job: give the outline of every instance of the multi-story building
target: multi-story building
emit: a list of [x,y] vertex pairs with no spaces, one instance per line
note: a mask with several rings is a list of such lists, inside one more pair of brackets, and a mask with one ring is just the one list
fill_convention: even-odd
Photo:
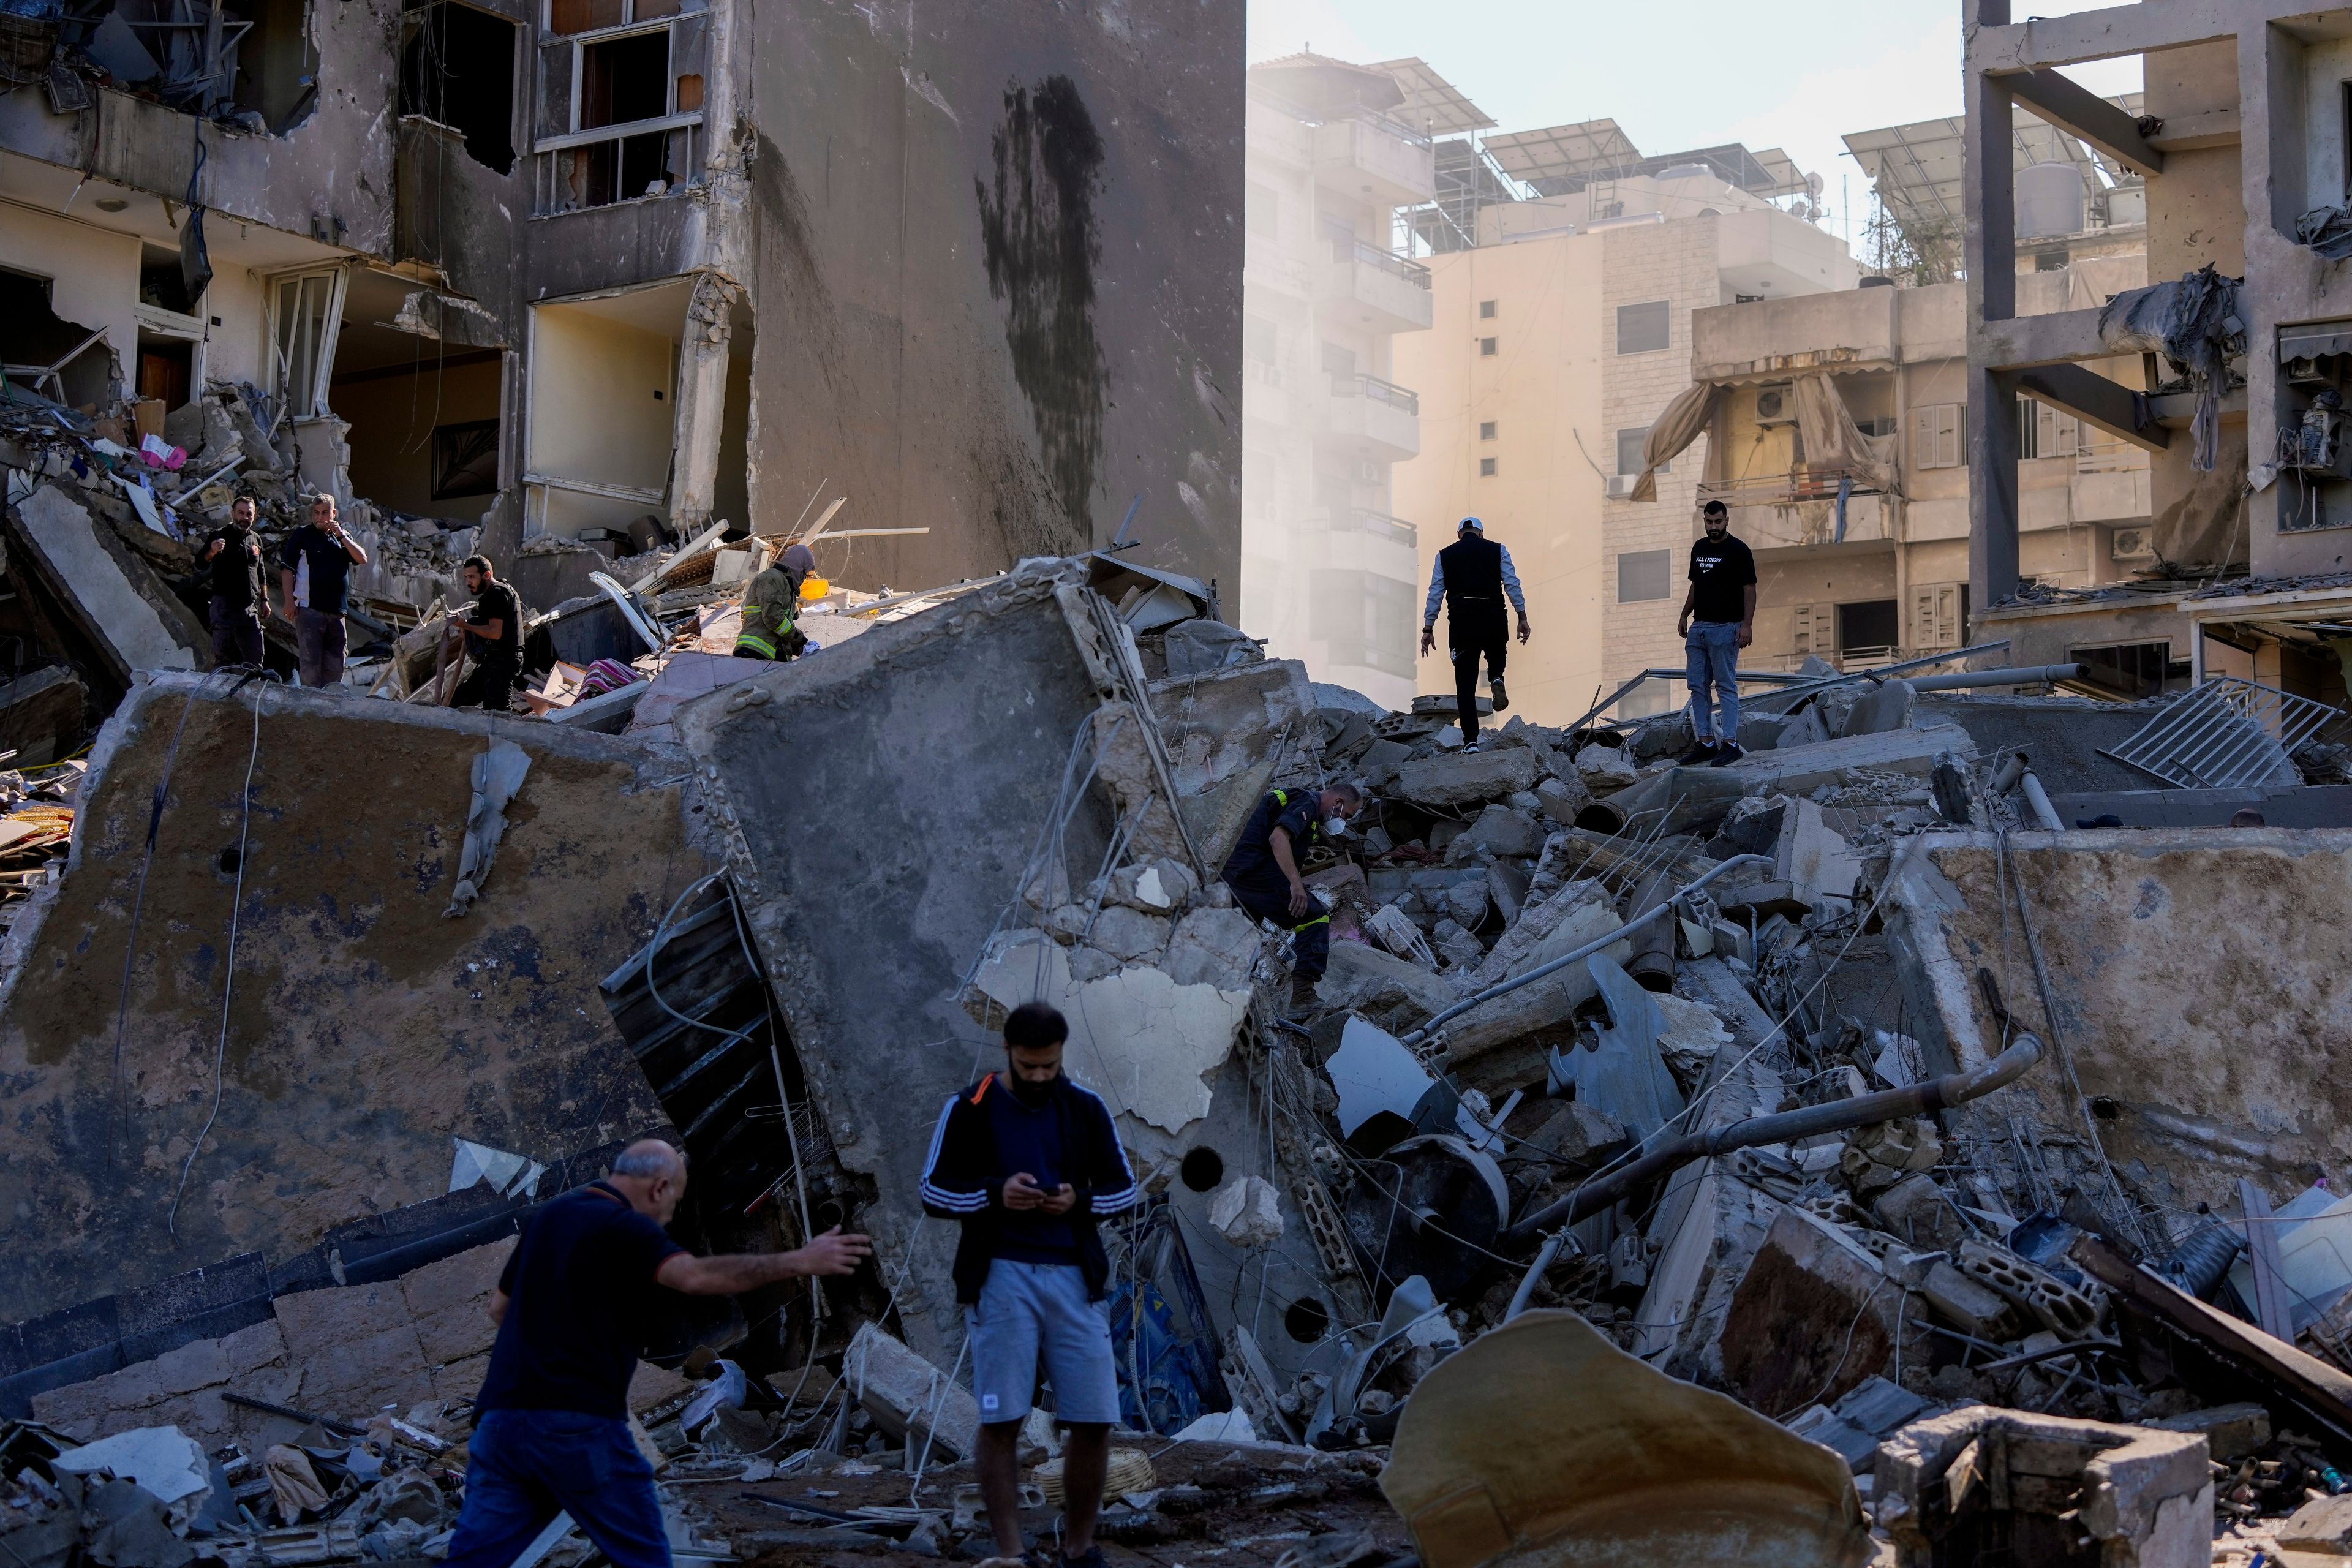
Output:
[[[2352,374],[2352,282],[2334,258],[2352,199],[2346,149],[2352,96],[2352,7],[2262,1],[2209,8],[2126,5],[2055,18],[2013,19],[2009,0],[1965,0],[1967,145],[1963,196],[1969,296],[1967,402],[1985,412],[1969,431],[1970,579],[1984,633],[2007,637],[2019,662],[2054,662],[2086,646],[2116,649],[2112,658],[2199,681],[2217,672],[2252,677],[2297,695],[2345,706],[2341,628],[2352,606],[2352,455],[2339,409]],[[2170,296],[2141,301],[2141,316],[2180,305],[2185,322],[2161,348],[2094,298],[2040,314],[2011,269],[1981,264],[2015,246],[2034,194],[2006,153],[2023,111],[2064,130],[2144,180],[2147,279]],[[2127,592],[2095,587],[2055,594],[2031,583],[2032,466],[2015,406],[2039,400],[2149,456],[2150,570]],[[2143,58],[2146,99],[2133,111],[2074,88],[2062,68],[2105,58]],[[2142,361],[2142,380],[2100,375],[2092,368],[2121,354]]]
[[1417,59],[1365,67],[1304,53],[1259,65],[1249,71],[1244,365],[1245,383],[1242,624],[1278,656],[1303,659],[1316,678],[1347,685],[1398,708],[1413,695],[1417,519],[1400,515],[1391,495],[1391,468],[1421,449],[1421,405],[1410,380],[1395,374],[1392,338],[1428,330],[1433,318],[1430,269],[1396,247],[1396,209],[1428,203],[1435,189],[1432,136],[1494,123]]
[[[1475,512],[1512,552],[1528,599],[1535,639],[1512,656],[1514,702],[1539,721],[1571,721],[1633,669],[1682,661],[1674,628],[1706,447],[1695,447],[1656,476],[1656,501],[1631,500],[1650,426],[1690,381],[1693,312],[1742,299],[1777,300],[1853,288],[1858,274],[1843,243],[1782,205],[1805,203],[1810,184],[1782,154],[1732,146],[1643,159],[1611,121],[1486,138],[1483,149],[1447,148],[1448,189],[1410,219],[1431,247],[1434,330],[1398,342],[1397,375],[1422,395],[1423,450],[1396,473],[1399,510],[1421,521],[1420,577],[1460,516]],[[1642,711],[1672,704],[1674,694],[1654,683],[1629,700]],[[1423,675],[1429,690],[1451,686],[1441,651]]]
[[[1874,178],[1885,221],[1874,234],[1889,270],[1846,292],[1721,305],[1693,316],[1691,381],[1716,389],[1696,498],[1727,502],[1734,532],[1755,550],[1760,575],[1756,643],[1743,663],[1787,669],[1813,656],[1850,668],[1964,646],[1980,604],[1969,588],[1966,285],[1934,279],[1957,258],[1962,122],[1945,119],[1857,133],[1845,139]],[[2147,454],[2052,405],[2027,399],[2018,405],[2021,564],[2037,585],[2067,594],[2125,583],[2153,560]],[[2147,234],[2138,178],[2078,141],[2037,121],[2020,121],[2013,157],[2035,195],[2024,210],[2015,262],[2021,314],[2045,314],[2103,300],[2145,283]],[[2131,649],[2090,641],[2068,649],[2090,668],[2085,690],[2138,697],[2168,676]],[[1798,383],[1824,377],[1834,396],[1815,407],[1844,411],[1865,445],[1855,452],[1834,431],[1807,430]],[[2095,367],[2128,387],[2140,384],[2138,356],[2117,356]]]
[[859,585],[930,585],[1108,539],[1135,495],[1145,503],[1131,531],[1155,564],[1234,584],[1239,570],[1242,6],[1239,1],[1022,10],[950,3],[900,13],[776,0],[235,0],[204,9],[103,0],[10,22],[0,117],[0,356],[16,381],[75,407],[142,394],[177,408],[214,383],[255,387],[308,484],[372,501],[384,520],[478,525],[494,554],[537,534],[597,537],[650,514],[681,533],[715,521],[786,530],[814,492],[849,498],[839,525],[898,531],[844,543],[820,567]]

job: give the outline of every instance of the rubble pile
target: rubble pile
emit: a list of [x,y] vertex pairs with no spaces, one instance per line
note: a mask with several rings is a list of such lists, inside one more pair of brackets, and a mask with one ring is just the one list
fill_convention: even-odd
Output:
[[[877,1270],[680,1327],[636,1407],[684,1557],[815,1559],[844,1549],[985,1556],[949,1237],[915,1197],[934,1108],[984,1069],[1004,1012],[1043,997],[1070,1019],[1069,1069],[1111,1106],[1146,1200],[1105,1232],[1122,1412],[1106,1538],[1169,1565],[1229,1552],[1311,1568],[1394,1559],[1470,1568],[1573,1535],[1596,1558],[1799,1562],[2237,1562],[2352,1543],[2352,1207],[2327,1186],[2333,1118],[2283,1128],[2276,1105],[2327,1097],[2326,1055],[2272,1042],[2339,1039],[2350,1001],[2312,954],[2352,842],[2327,828],[2050,826],[2049,802],[2100,787],[2018,728],[2070,722],[2069,699],[1928,701],[1905,679],[1821,670],[1755,704],[1735,763],[1695,766],[1684,717],[1551,727],[1512,715],[1464,747],[1450,699],[1392,713],[1276,658],[1217,618],[1208,588],[1096,554],[927,595],[810,598],[820,656],[778,665],[728,658],[735,601],[771,546],[713,533],[621,564],[534,629],[581,678],[533,685],[535,721],[429,713],[446,677],[431,617],[391,643],[376,703],[173,678],[127,702],[80,789],[78,836],[135,847],[163,737],[200,712],[176,768],[249,782],[318,725],[304,795],[330,801],[373,761],[350,737],[380,726],[391,754],[442,757],[419,826],[376,826],[364,886],[307,816],[302,881],[285,895],[274,795],[255,799],[248,944],[315,926],[322,899],[400,921],[400,994],[462,995],[464,1038],[564,1026],[578,1066],[557,1089],[452,1075],[399,1116],[459,1145],[448,1188],[365,1178],[408,1199],[260,1219],[184,1140],[254,1293],[165,1312],[201,1286],[117,1278],[102,1311],[53,1288],[1,1347],[0,1397],[18,1400],[0,1539],[26,1562],[310,1563],[430,1559],[446,1545],[486,1329],[415,1280],[455,1255],[480,1288],[532,1198],[584,1177],[658,1107],[714,1192],[702,1235],[768,1247],[843,1222],[875,1237]],[[1259,800],[1348,783],[1369,797],[1351,831],[1308,846],[1299,869],[1330,920],[1329,964],[1309,1005],[1292,999],[1296,937],[1242,910],[1219,874]],[[57,1057],[103,1055],[104,1034],[60,1048],[21,1008],[91,952],[89,1014],[112,1017],[131,884],[80,858],[54,879],[58,930],[19,917],[5,1020],[28,1084]],[[236,1302],[294,1325],[373,1289],[368,1343],[400,1342],[398,1370],[325,1375],[287,1327],[277,1360],[184,1373]],[[171,1040],[131,1047],[130,1074],[167,1086],[225,1012],[209,980],[158,994]],[[2193,994],[2145,1021],[2116,1000],[2204,963],[2228,980],[2240,1074],[2209,1067],[2211,1025]],[[169,1420],[205,1479],[181,1491],[77,1456]],[[208,787],[190,886],[218,904],[235,784]],[[305,1026],[329,1050],[389,1004],[373,968]],[[253,1185],[291,1186],[240,1082],[227,1111]],[[1059,1484],[1051,1420],[1034,1417],[1023,1445],[1040,1530]],[[539,1118],[489,1140],[480,1107],[505,1095]],[[2200,912],[2241,886],[2273,889],[2225,929]],[[573,954],[530,944],[560,897]],[[607,1128],[599,1096],[645,1108]]]

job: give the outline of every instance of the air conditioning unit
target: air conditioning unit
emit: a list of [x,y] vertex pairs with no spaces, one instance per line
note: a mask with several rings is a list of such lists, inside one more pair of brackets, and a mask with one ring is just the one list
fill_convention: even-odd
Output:
[[1384,465],[1373,460],[1360,460],[1355,463],[1354,473],[1355,483],[1364,485],[1375,485],[1381,483],[1384,477]]
[[1789,386],[1783,384],[1759,389],[1756,398],[1756,416],[1759,426],[1790,425],[1794,422],[1793,394]]
[[2115,530],[2112,536],[2111,557],[2117,561],[2152,558],[2155,553],[2152,544],[2150,529],[2146,528],[2126,528]]
[[1612,474],[1605,477],[1605,493],[1609,499],[1622,500],[1630,500],[1640,476],[1631,474]]

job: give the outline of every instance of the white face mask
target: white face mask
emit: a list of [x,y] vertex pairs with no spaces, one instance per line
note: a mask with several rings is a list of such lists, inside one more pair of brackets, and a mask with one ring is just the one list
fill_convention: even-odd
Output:
[[1349,830],[1347,819],[1334,816],[1324,820],[1322,826],[1327,837],[1344,837]]

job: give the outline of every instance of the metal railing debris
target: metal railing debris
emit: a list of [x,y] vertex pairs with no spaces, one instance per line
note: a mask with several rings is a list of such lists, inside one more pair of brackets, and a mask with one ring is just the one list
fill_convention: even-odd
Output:
[[2102,753],[2177,786],[2189,788],[2239,788],[2301,783],[2290,754],[2330,721],[2345,717],[2341,710],[2321,702],[2236,677],[2217,677],[2168,704],[2122,744]]

